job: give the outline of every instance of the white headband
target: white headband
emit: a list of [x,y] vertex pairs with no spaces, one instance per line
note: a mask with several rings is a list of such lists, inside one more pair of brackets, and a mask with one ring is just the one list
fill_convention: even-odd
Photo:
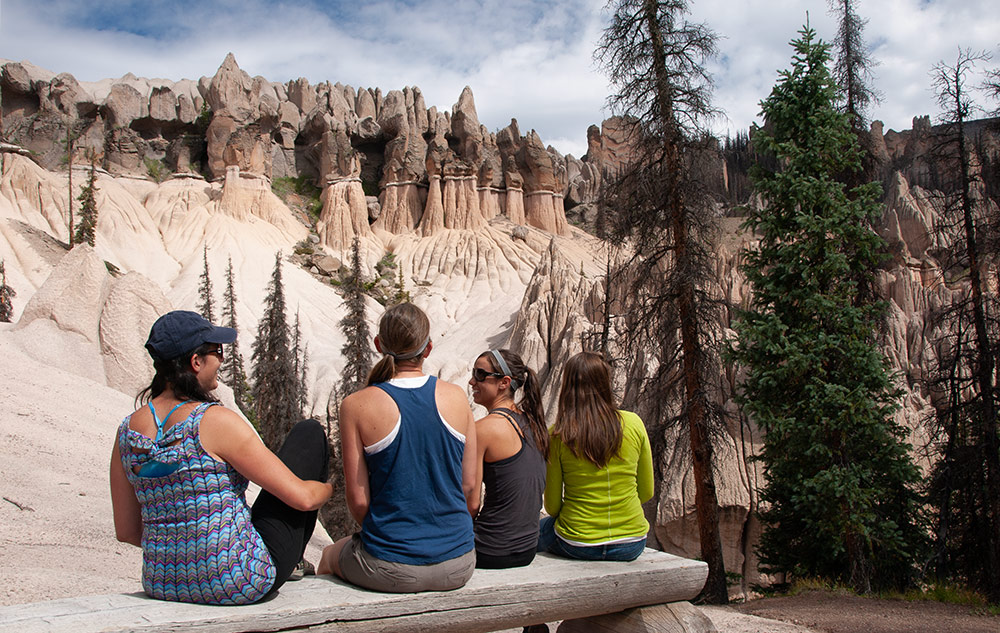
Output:
[[511,390],[513,391],[520,387],[520,381],[513,377],[508,365],[503,358],[499,350],[495,349],[491,349],[490,352],[496,361],[504,376],[511,377]]

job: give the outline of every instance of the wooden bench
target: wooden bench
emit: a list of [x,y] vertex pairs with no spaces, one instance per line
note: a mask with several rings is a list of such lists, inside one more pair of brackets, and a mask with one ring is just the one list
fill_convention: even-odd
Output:
[[[312,577],[285,584],[273,599],[254,605],[227,607],[184,604],[153,600],[141,593],[89,596],[0,607],[0,631],[22,633],[55,632],[75,633],[188,631],[222,633],[272,632],[296,630],[350,632],[483,632],[563,620],[566,630],[640,630],[690,632],[715,631],[703,615],[685,602],[699,594],[707,576],[707,565],[699,562],[648,549],[635,561],[629,563],[572,561],[540,553],[529,567],[503,570],[477,570],[465,587],[454,591],[411,594],[385,594],[358,589],[330,576]],[[616,623],[610,628],[570,621],[664,603],[682,603],[639,613],[629,612],[611,617]],[[655,628],[641,622],[664,619],[677,621]]]

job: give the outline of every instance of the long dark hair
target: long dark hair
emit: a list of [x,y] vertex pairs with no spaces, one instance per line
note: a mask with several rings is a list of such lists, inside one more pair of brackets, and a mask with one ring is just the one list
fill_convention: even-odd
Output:
[[163,393],[167,387],[171,388],[176,398],[183,401],[218,402],[219,400],[201,387],[195,373],[191,371],[190,360],[193,355],[204,356],[218,348],[218,344],[212,343],[206,343],[180,356],[166,360],[154,358],[153,362],[155,374],[150,385],[140,391],[136,398],[137,405],[146,403]]
[[388,381],[395,375],[397,362],[405,360],[414,360],[419,363],[420,357],[429,341],[430,326],[428,317],[421,309],[411,303],[402,303],[388,308],[380,319],[378,336],[383,358],[377,362],[369,374],[367,381],[367,385]]
[[[523,394],[517,404],[527,418],[536,446],[543,456],[547,457],[549,441],[548,430],[541,401],[541,395],[537,376],[534,371],[525,364],[519,355],[507,349],[500,349],[499,352],[510,371],[512,397],[518,389]],[[494,372],[502,372],[492,353],[488,351],[478,357],[486,359]]]
[[590,352],[582,352],[571,357],[564,367],[561,388],[558,403],[558,414],[553,430],[576,457],[590,461],[601,469],[618,453],[623,437],[620,418],[615,405],[612,392],[610,367],[601,355]]

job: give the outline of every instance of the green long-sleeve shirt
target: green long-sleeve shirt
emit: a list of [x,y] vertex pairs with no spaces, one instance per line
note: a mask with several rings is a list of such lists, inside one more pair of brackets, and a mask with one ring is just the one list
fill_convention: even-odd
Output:
[[573,542],[595,545],[628,538],[645,536],[649,527],[640,505],[653,496],[653,474],[650,444],[642,420],[633,412],[619,411],[623,429],[622,447],[604,468],[599,468],[585,459],[576,457],[561,441],[557,434],[552,436],[549,451],[544,503],[547,512],[556,518],[555,529],[558,535]]

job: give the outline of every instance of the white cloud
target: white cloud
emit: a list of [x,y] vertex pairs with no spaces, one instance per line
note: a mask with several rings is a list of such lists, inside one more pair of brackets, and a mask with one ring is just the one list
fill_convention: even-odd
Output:
[[[31,62],[55,72],[70,72],[83,82],[132,74],[173,79],[212,76],[228,51],[233,52],[244,71],[278,82],[304,76],[314,83],[326,81],[391,90],[414,84],[422,89],[427,105],[449,110],[466,84],[473,89],[481,121],[492,131],[517,118],[522,130],[536,129],[544,141],[578,157],[586,148],[586,128],[608,116],[603,107],[609,87],[591,59],[607,15],[602,12],[603,0],[481,0],[477,2],[380,0],[362,3],[247,0],[107,1],[95,5],[71,0],[0,0],[0,57]],[[914,115],[937,113],[927,73],[935,62],[953,60],[959,45],[998,52],[1000,17],[993,0],[869,0],[860,4],[860,14],[871,19],[864,35],[881,65],[876,68],[876,86],[885,93],[885,101],[871,113],[889,128],[906,129]],[[713,125],[718,132],[744,130],[757,116],[760,101],[770,92],[779,70],[790,66],[791,41],[807,18],[825,41],[833,40],[835,25],[825,2],[801,0],[694,0],[691,20],[705,22],[720,35],[720,59],[711,66],[716,81],[715,102],[729,117]]]

